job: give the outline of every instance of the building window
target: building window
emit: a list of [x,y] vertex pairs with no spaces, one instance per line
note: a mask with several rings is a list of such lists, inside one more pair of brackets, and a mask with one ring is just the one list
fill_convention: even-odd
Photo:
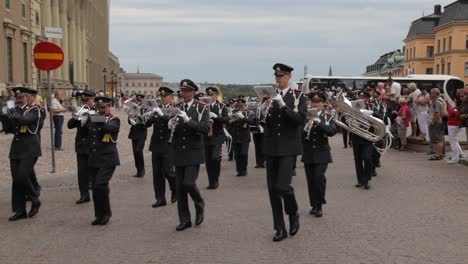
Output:
[[6,0],[6,9],[8,9],[8,11],[11,7],[11,1],[10,0]]
[[426,70],[426,74],[433,74],[433,68],[427,68]]
[[466,49],[468,49],[468,34],[466,37]]
[[416,47],[414,47],[413,50],[413,58],[416,58]]
[[438,47],[437,50],[439,54],[440,52],[440,43],[441,45],[440,40],[439,38],[438,43]]
[[28,43],[24,42],[23,43],[23,72],[24,76],[23,79],[24,83],[28,83],[28,67],[29,69],[28,60]]
[[26,5],[24,1],[22,1],[21,6],[21,13],[23,18],[26,18]]
[[132,87],[136,86],[135,85],[134,81],[133,83],[132,81]]
[[[139,81],[138,83],[138,87],[141,87],[141,83]],[[139,93],[141,93],[140,90]]]
[[440,73],[439,68],[440,70],[439,64],[437,64],[436,67],[436,74],[439,74]]
[[450,35],[449,39],[449,43],[448,50],[451,51],[452,49],[452,38]]
[[451,62],[447,63],[447,74],[450,75],[451,75],[451,63],[449,63]]
[[445,63],[442,63],[441,66],[441,74],[445,74]]
[[144,86],[145,87],[147,87],[147,83],[145,81]]
[[150,83],[150,87],[153,87],[153,83]]
[[40,26],[40,16],[38,12],[36,12],[35,15],[35,20],[36,26]]
[[427,57],[428,57],[432,58],[434,54],[434,47],[432,46],[428,46],[427,49]]
[[13,82],[13,42],[12,44],[13,40],[12,37],[7,37],[7,81],[11,83]]
[[447,51],[446,50],[446,40],[444,37],[443,42],[443,52]]
[[468,62],[465,62],[465,72],[464,70],[465,73],[465,77],[468,77]]

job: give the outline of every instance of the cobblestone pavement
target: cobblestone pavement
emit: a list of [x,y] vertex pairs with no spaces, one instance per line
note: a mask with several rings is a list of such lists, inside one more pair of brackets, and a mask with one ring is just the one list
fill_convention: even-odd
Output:
[[[147,176],[141,180],[129,177],[135,172],[126,135],[127,125],[123,125],[119,149],[124,163],[117,170],[111,182],[111,201],[114,215],[109,225],[101,227],[90,226],[93,215],[92,204],[75,205],[78,194],[74,172],[71,132],[66,132],[65,150],[59,157],[60,164],[57,175],[48,174],[46,157],[40,158],[39,167],[43,206],[37,217],[12,223],[7,221],[10,211],[9,172],[5,169],[1,176],[0,185],[0,263],[181,263],[396,263],[437,263],[468,264],[468,167],[461,165],[447,165],[443,162],[429,162],[424,154],[390,151],[383,157],[383,165],[377,177],[372,180],[370,191],[354,188],[355,180],[352,151],[341,147],[341,136],[332,139],[334,163],[329,166],[327,200],[323,218],[314,218],[308,214],[309,209],[304,171],[301,163],[294,181],[301,217],[301,228],[297,236],[278,243],[272,243],[272,216],[267,194],[265,170],[253,168],[252,144],[248,177],[235,177],[234,162],[223,161],[220,189],[213,191],[206,190],[207,177],[203,166],[198,183],[206,202],[205,223],[181,232],[174,231],[178,223],[176,205],[156,209],[150,207],[154,201],[149,154],[146,157]],[[8,151],[2,138],[2,152]]]

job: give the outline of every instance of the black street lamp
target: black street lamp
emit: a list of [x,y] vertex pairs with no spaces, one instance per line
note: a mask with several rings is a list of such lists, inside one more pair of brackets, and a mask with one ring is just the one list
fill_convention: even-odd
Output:
[[102,72],[103,72],[103,76],[104,82],[103,91],[106,95],[107,90],[106,92],[107,88],[106,90],[106,85],[107,71],[105,67]]

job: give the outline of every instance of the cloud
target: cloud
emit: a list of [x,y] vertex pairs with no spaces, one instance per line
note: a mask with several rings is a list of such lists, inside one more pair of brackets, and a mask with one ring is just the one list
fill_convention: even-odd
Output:
[[[411,22],[421,16],[423,10],[428,14],[432,12],[432,5],[426,0],[396,0],[392,1],[366,0],[349,1],[341,0],[318,1],[302,0],[246,0],[230,1],[200,0],[196,1],[178,0],[113,0],[111,8],[111,49],[118,55],[123,67],[128,71],[135,71],[137,65],[142,65],[145,71],[157,73],[169,81],[176,81],[187,76],[199,81],[217,80],[221,82],[251,83],[271,81],[271,65],[279,60],[296,66],[298,79],[305,64],[309,64],[309,73],[318,74],[326,74],[331,64],[336,74],[362,74],[366,65],[371,64],[383,53],[401,48]],[[442,1],[443,5],[452,1]]]

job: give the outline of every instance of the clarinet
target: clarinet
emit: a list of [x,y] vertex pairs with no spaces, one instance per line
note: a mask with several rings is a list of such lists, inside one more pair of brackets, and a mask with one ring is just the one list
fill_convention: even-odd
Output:
[[172,144],[173,137],[175,130],[176,129],[179,118],[180,117],[176,116],[174,117],[170,120],[174,119],[175,120],[174,123],[173,128],[172,126],[170,136],[169,138],[167,142],[167,143]]

